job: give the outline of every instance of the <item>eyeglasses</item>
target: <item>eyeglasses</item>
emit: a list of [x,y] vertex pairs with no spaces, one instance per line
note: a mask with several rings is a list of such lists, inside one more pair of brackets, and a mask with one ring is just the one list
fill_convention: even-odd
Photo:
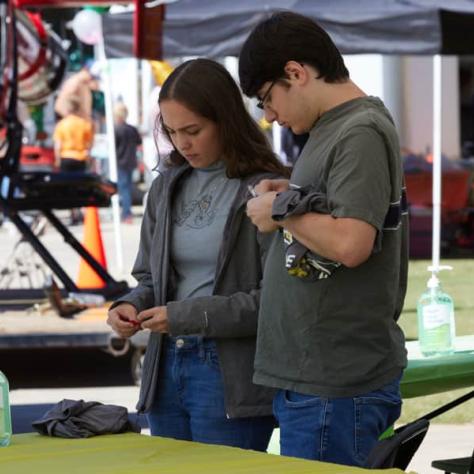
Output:
[[271,84],[262,98],[258,100],[257,104],[257,107],[263,110],[265,105],[265,103],[271,91],[271,90],[277,81],[278,80],[274,80]]

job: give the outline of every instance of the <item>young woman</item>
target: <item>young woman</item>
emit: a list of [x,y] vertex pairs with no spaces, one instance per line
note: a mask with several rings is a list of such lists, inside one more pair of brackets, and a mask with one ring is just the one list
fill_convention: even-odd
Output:
[[142,227],[139,252],[133,270],[138,286],[114,304],[109,313],[109,323],[120,336],[129,337],[142,328],[151,331],[145,358],[141,390],[137,410],[146,412],[152,435],[265,451],[274,426],[271,403],[273,392],[269,389],[252,383],[260,288],[265,250],[265,241],[246,216],[245,205],[250,196],[249,189],[263,179],[285,175],[286,170],[275,157],[261,131],[246,111],[239,88],[225,68],[210,59],[195,59],[180,65],[164,83],[159,96],[159,124],[174,147],[169,159],[169,168],[152,183]]

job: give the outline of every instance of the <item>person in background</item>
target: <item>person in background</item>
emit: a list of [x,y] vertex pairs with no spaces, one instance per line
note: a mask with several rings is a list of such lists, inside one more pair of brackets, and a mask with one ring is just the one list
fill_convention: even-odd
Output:
[[[398,418],[401,410],[400,379],[407,362],[403,333],[397,322],[402,310],[407,284],[407,230],[408,224],[403,174],[397,133],[389,112],[378,98],[367,96],[350,78],[340,53],[326,32],[311,19],[291,12],[280,12],[257,25],[244,44],[239,57],[240,82],[245,95],[257,97],[267,120],[291,128],[295,134],[309,133],[309,138],[293,169],[290,181],[264,180],[256,188],[258,196],[248,201],[246,212],[261,232],[274,232],[263,279],[256,352],[254,382],[278,389],[274,402],[274,412],[280,426],[281,454],[342,464],[362,466],[382,433]],[[297,272],[285,259],[287,244],[296,238],[300,248],[325,259],[326,264],[338,264],[337,271]],[[320,198],[327,209],[323,212],[306,209],[297,215],[294,211],[303,204],[297,196],[307,190]]]
[[[66,102],[67,110],[67,115],[57,123],[53,134],[55,163],[55,167],[62,172],[72,173],[83,172],[88,170],[90,159],[90,152],[93,142],[94,132],[92,123],[79,115],[80,103],[78,99],[73,97],[69,97]],[[71,209],[71,223],[76,224],[83,220],[79,209]]]
[[286,162],[291,166],[293,166],[300,155],[303,148],[309,138],[309,134],[307,133],[301,135],[297,135],[292,132],[290,128],[282,127],[281,132],[281,148]]
[[98,89],[98,76],[92,74],[90,65],[85,65],[77,72],[69,76],[63,83],[55,100],[54,109],[57,114],[61,117],[66,117],[69,112],[69,108],[68,103],[71,98],[78,101],[79,107],[76,114],[85,119],[91,121],[92,119],[93,98],[92,91]]
[[114,118],[115,124],[114,128],[116,149],[118,178],[118,189],[122,211],[121,218],[123,223],[133,223],[132,206],[132,194],[133,188],[132,175],[137,166],[137,150],[142,142],[141,137],[137,129],[126,122],[128,114],[127,107],[122,103],[117,103],[114,108]]
[[79,115],[81,105],[78,98],[70,97],[66,102],[68,114],[56,124],[53,135],[55,159],[55,166],[65,172],[83,172],[87,170],[90,158],[90,150],[93,144],[94,132],[92,123]]
[[186,61],[172,72],[163,85],[159,95],[160,125],[173,146],[166,170],[155,179],[150,190],[142,225],[139,251],[133,270],[139,286],[113,304],[107,321],[120,336],[128,338],[143,328],[151,331],[144,362],[142,382],[137,410],[146,413],[152,435],[265,451],[274,427],[272,412],[273,390],[252,383],[260,289],[268,236],[261,235],[246,216],[245,207],[253,185],[265,177],[285,176],[286,170],[276,158],[263,134],[247,112],[239,88],[223,66],[206,58]]

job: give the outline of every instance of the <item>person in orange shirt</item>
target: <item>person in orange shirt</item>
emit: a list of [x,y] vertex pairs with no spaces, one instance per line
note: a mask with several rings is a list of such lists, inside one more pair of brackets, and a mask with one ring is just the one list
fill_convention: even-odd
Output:
[[[58,122],[55,128],[53,136],[54,143],[55,167],[62,172],[70,172],[74,173],[87,171],[90,160],[90,150],[92,145],[94,134],[94,128],[92,122],[83,118],[78,114],[81,106],[80,102],[77,98],[69,97],[66,102],[68,113],[63,119]],[[82,215],[79,209],[71,209],[71,225],[77,224],[82,221]]]
[[81,117],[78,113],[80,109],[80,103],[78,99],[70,97],[67,101],[68,114],[61,120],[56,125],[53,136],[55,155],[55,163],[56,167],[65,172],[82,172],[87,169],[90,158],[90,151],[93,141],[94,131],[92,122]]

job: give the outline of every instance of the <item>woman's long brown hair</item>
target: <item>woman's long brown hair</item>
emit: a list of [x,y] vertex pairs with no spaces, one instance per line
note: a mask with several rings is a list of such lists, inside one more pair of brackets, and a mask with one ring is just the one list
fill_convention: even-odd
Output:
[[[266,137],[252,118],[245,107],[240,90],[230,74],[223,66],[212,60],[200,58],[185,62],[175,69],[163,84],[159,96],[159,104],[166,100],[175,100],[194,112],[212,121],[217,124],[223,147],[223,160],[226,164],[228,178],[242,178],[260,172],[271,172],[283,176],[288,176],[288,171],[276,157],[271,148]],[[182,165],[186,159],[175,149],[170,154],[169,161],[171,165]],[[163,126],[161,114],[157,118],[157,124],[171,143],[171,139]]]

